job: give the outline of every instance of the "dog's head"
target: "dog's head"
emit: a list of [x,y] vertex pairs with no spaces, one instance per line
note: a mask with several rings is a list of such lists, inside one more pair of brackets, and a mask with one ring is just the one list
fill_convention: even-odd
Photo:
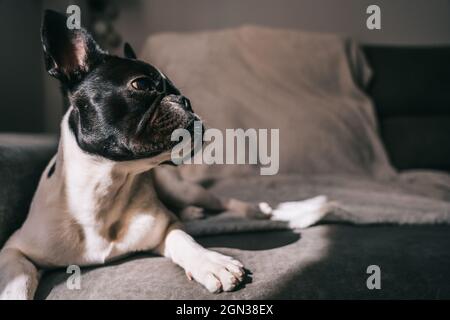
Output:
[[163,73],[150,64],[137,60],[132,48],[126,43],[124,50],[125,58],[114,56],[100,49],[92,37],[83,29],[69,30],[66,25],[66,16],[48,9],[45,13],[42,28],[42,39],[46,68],[48,73],[59,80],[71,106],[68,121],[70,129],[73,133],[80,148],[86,152],[116,161],[126,161],[153,157],[170,150],[177,143],[170,140],[174,129],[183,128],[193,131],[193,122],[199,118],[193,113],[188,99],[181,95],[179,91]]

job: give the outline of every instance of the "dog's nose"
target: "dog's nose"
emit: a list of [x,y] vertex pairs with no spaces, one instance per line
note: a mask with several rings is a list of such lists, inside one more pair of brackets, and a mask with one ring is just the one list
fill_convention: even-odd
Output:
[[189,99],[183,96],[181,96],[182,101],[182,105],[184,106],[187,111],[193,112],[190,101]]
[[187,111],[193,112],[190,101],[189,99],[181,95],[170,95],[166,97],[166,99],[181,106]]

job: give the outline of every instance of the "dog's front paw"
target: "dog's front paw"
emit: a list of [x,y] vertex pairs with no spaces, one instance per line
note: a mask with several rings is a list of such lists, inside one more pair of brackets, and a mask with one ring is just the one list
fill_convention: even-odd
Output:
[[233,258],[213,251],[206,250],[199,256],[198,256],[196,261],[190,269],[185,271],[189,279],[194,279],[205,287],[209,291],[213,293],[218,293],[222,291],[231,291],[237,287],[244,279],[245,273],[242,263]]

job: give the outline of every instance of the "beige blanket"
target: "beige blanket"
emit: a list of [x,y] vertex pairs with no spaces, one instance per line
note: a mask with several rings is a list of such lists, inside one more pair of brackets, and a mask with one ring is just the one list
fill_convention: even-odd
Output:
[[[150,37],[145,45],[142,58],[164,71],[192,102],[195,111],[203,117],[210,128],[280,128],[280,173],[320,174],[339,173],[374,176],[380,178],[390,177],[394,172],[388,162],[386,153],[378,136],[375,116],[371,102],[361,89],[370,78],[371,72],[359,49],[353,42],[341,39],[335,36],[305,33],[297,31],[248,26],[233,29],[191,33],[168,33]],[[215,166],[187,166],[185,175],[191,178],[197,178],[256,172],[254,167],[239,165],[226,165],[219,169]]]

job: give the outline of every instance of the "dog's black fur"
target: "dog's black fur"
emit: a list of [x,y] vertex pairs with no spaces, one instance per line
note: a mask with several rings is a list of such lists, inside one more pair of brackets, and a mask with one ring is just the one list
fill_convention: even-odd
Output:
[[[171,149],[177,143],[170,140],[171,134],[176,128],[185,128],[193,132],[193,123],[196,117],[192,110],[189,100],[183,96],[170,80],[155,67],[136,59],[136,55],[128,43],[124,48],[125,58],[111,55],[99,48],[93,38],[83,29],[69,30],[66,26],[66,17],[58,12],[47,10],[43,19],[42,40],[46,68],[48,73],[60,81],[62,88],[72,107],[69,117],[69,125],[81,149],[89,153],[101,156],[114,161],[124,161],[151,157]],[[176,104],[182,107],[185,112],[174,112],[170,104]]]

